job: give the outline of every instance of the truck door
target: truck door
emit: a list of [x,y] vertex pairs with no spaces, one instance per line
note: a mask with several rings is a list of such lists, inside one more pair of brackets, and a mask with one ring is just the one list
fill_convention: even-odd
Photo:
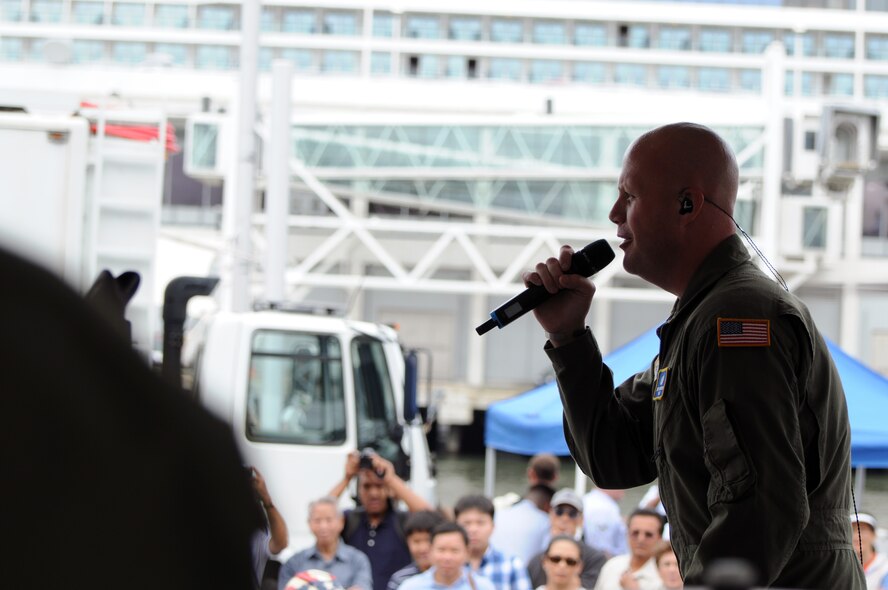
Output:
[[351,343],[351,353],[356,405],[357,438],[358,448],[371,447],[393,463],[399,476],[409,480],[409,467],[400,443],[404,431],[398,422],[391,373],[387,364],[383,341],[364,336],[354,338]]

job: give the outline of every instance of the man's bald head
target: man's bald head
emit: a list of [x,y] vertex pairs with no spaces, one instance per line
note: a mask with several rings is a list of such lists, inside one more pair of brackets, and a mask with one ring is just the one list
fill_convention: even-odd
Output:
[[737,193],[739,174],[736,159],[730,147],[722,138],[709,128],[698,124],[682,122],[666,125],[656,128],[640,136],[630,148],[630,152],[636,150],[653,153],[669,171],[670,176],[684,186],[699,189],[710,200],[732,214]]
[[690,123],[676,123],[657,128],[640,136],[626,152],[618,185],[618,197],[608,217],[617,226],[617,235],[624,240],[620,247],[624,252],[623,265],[625,269],[680,297],[691,277],[705,258],[716,246],[735,232],[735,225],[732,217],[738,184],[738,169],[734,155],[725,141],[707,127]]

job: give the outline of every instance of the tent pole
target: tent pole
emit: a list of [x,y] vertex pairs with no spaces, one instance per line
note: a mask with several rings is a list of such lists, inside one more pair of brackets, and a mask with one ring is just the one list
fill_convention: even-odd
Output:
[[574,488],[577,494],[581,496],[585,495],[586,489],[586,475],[582,471],[579,466],[575,464],[575,477]]
[[494,489],[496,465],[496,450],[492,447],[486,447],[485,460],[484,493],[488,498],[494,498]]
[[858,508],[862,507],[864,497],[866,468],[862,466],[858,466],[856,469],[854,485],[854,491],[858,504]]

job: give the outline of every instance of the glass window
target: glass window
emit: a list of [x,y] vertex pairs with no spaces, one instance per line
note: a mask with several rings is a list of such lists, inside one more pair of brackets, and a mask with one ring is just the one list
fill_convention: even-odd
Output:
[[22,0],[3,0],[0,4],[0,17],[3,21],[10,22],[20,22],[23,17],[23,9]]
[[828,95],[837,96],[852,96],[854,92],[853,75],[849,73],[830,73],[824,74],[825,90]]
[[313,34],[317,32],[316,15],[314,11],[308,10],[285,10],[283,14],[282,27],[282,31],[292,33]]
[[793,96],[795,93],[794,83],[795,79],[795,71],[786,71],[784,81],[784,94],[788,96]]
[[606,79],[606,69],[605,64],[588,62],[578,62],[573,65],[573,80],[578,82],[591,83],[604,83]]
[[260,30],[263,32],[275,32],[279,30],[279,24],[278,11],[272,8],[264,7],[262,10],[260,18]]
[[102,41],[88,40],[74,40],[72,47],[72,57],[73,63],[77,64],[96,63],[104,60],[105,45]]
[[752,69],[741,69],[738,73],[739,86],[741,89],[758,93],[761,92],[762,86],[762,75],[760,70]]
[[537,21],[533,23],[532,34],[533,43],[544,44],[567,44],[567,37],[564,23],[555,21]]
[[154,24],[158,27],[171,28],[188,28],[189,24],[189,15],[187,5],[165,4],[157,4],[155,8]]
[[864,75],[864,93],[866,98],[877,99],[888,99],[888,76],[882,75]]
[[359,448],[373,445],[379,441],[390,439],[397,424],[397,417],[394,403],[393,388],[389,375],[384,350],[380,341],[364,337],[353,340],[350,347],[353,366],[358,435],[357,440]]
[[32,22],[49,23],[57,23],[61,22],[63,10],[63,4],[61,0],[33,0],[31,7],[30,19]]
[[810,72],[802,72],[802,96],[814,96],[816,88],[816,77],[814,73]]
[[440,22],[438,17],[432,16],[424,16],[414,15],[407,18],[406,27],[406,37],[413,38],[436,39],[441,38],[440,27]]
[[170,64],[176,66],[185,66],[188,62],[188,48],[185,44],[167,43],[156,43],[154,51],[159,54],[169,56]]
[[112,58],[114,62],[119,64],[134,65],[144,62],[147,52],[147,47],[145,43],[131,42],[118,42],[113,44],[112,54]]
[[72,6],[72,18],[74,23],[78,24],[101,25],[104,21],[104,2],[75,2]]
[[390,74],[392,71],[392,58],[389,53],[379,52],[373,52],[371,55],[371,72],[378,74]]
[[327,12],[323,18],[323,33],[326,34],[344,36],[354,36],[358,35],[358,27],[356,14],[351,12]]
[[873,60],[888,60],[888,36],[882,35],[866,35],[866,58]]
[[563,65],[561,61],[551,60],[534,60],[530,62],[530,73],[529,80],[533,83],[543,83],[555,81],[560,81],[563,77]]
[[826,57],[843,59],[854,59],[854,38],[853,34],[834,33],[828,33],[823,36],[824,54]]
[[480,19],[472,17],[451,17],[449,24],[449,38],[457,40],[480,41],[482,36],[482,28]]
[[866,0],[866,10],[873,11],[888,11],[888,0]]
[[614,69],[614,79],[615,83],[623,85],[643,86],[647,86],[647,70],[646,66],[639,64],[635,64],[617,63]]
[[662,88],[690,88],[690,69],[685,66],[660,66],[657,70],[658,85]]
[[774,39],[774,34],[768,31],[754,30],[744,30],[741,36],[741,52],[751,54],[763,53],[767,47]]
[[490,26],[490,40],[494,42],[513,43],[523,43],[524,31],[523,22],[518,20],[514,20],[492,19]]
[[592,23],[577,23],[574,27],[574,44],[580,46],[592,46],[599,47],[606,46],[608,42],[607,35],[607,28],[604,24]]
[[358,53],[353,51],[333,50],[328,50],[323,52],[322,57],[321,71],[325,73],[353,73],[358,71]]
[[24,40],[19,38],[4,37],[0,39],[0,58],[4,61],[23,61],[25,57],[25,51]]
[[513,80],[517,81],[522,79],[523,73],[523,65],[520,59],[504,58],[490,58],[489,63],[489,78],[501,80]]
[[115,3],[113,7],[111,23],[115,25],[122,26],[144,26],[146,23],[146,8],[144,4],[130,3]]
[[264,72],[270,72],[272,63],[274,58],[274,52],[272,48],[266,47],[260,47],[258,54],[258,70]]
[[394,15],[387,13],[382,13],[374,12],[373,17],[373,37],[394,37]]
[[199,8],[197,23],[198,28],[213,30],[233,30],[237,28],[235,8],[226,6],[204,6]]
[[688,51],[691,46],[691,40],[690,29],[686,27],[661,26],[659,30],[658,47],[662,49]]
[[293,64],[295,72],[312,72],[317,70],[314,53],[310,50],[304,49],[300,49],[286,48],[281,51],[281,57],[290,60]]
[[435,78],[439,77],[439,59],[437,56],[425,55],[420,56],[410,56],[408,59],[408,72],[410,76],[425,78]]
[[445,64],[445,77],[452,78],[466,78],[467,74],[466,59],[461,56],[447,56]]
[[256,332],[253,338],[246,411],[246,432],[248,439],[257,441],[313,445],[342,444],[346,437],[346,413],[344,399],[342,353],[338,340],[332,336],[263,330]]
[[635,48],[646,48],[650,47],[650,33],[648,25],[623,25],[619,27],[620,38],[619,36],[620,46]]
[[803,234],[802,243],[805,248],[815,248],[822,249],[826,247],[826,242],[828,215],[828,210],[824,207],[804,207],[803,212]]
[[787,55],[790,56],[795,56],[796,46],[797,42],[801,44],[801,55],[808,57],[815,56],[815,38],[811,33],[798,34],[790,32],[784,35],[784,43]]
[[196,69],[221,70],[226,70],[236,67],[232,48],[227,46],[209,45],[201,45],[196,48],[195,61]]
[[699,35],[699,50],[703,52],[713,52],[726,53],[732,51],[732,38],[731,31],[726,29],[720,29],[711,28],[707,29],[701,29]]
[[698,87],[704,91],[710,91],[722,92],[730,90],[730,70],[726,68],[703,67],[698,70]]

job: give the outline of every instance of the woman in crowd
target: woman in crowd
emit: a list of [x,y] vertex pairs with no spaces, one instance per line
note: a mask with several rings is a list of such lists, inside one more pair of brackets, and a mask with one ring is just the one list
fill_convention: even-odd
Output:
[[661,590],[678,590],[684,587],[680,572],[678,565],[677,559],[670,542],[664,541],[656,549],[654,555],[659,575],[662,581]]
[[580,583],[580,575],[583,565],[581,555],[582,551],[579,542],[572,537],[564,535],[558,535],[549,542],[543,558],[543,568],[546,574],[546,584],[541,586],[536,590],[584,590]]

